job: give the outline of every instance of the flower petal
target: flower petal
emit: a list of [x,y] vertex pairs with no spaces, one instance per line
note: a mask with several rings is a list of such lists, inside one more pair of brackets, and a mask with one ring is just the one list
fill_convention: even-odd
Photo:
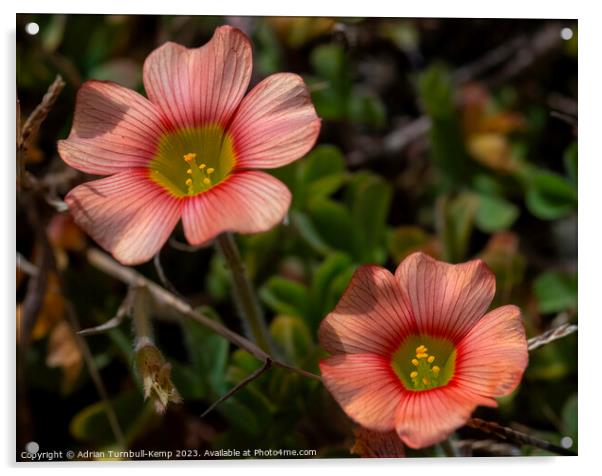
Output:
[[291,201],[291,193],[284,184],[272,176],[262,172],[250,171],[234,172],[222,182],[207,191],[187,200],[183,212],[183,224],[186,237],[191,244],[200,244],[205,243],[224,231],[236,231],[242,233],[255,233],[268,230],[283,220]]
[[416,449],[427,447],[443,440],[458,428],[464,425],[477,405],[496,406],[495,400],[477,397],[470,392],[451,384],[425,391],[407,392],[398,407],[395,417],[395,424],[397,432],[400,437],[407,446]]
[[71,166],[84,172],[100,175],[106,175],[122,171],[129,168],[144,166],[154,156],[156,146],[166,128],[166,123],[159,110],[147,99],[135,92],[111,82],[95,81],[86,81],[78,91],[72,129],[68,138],[58,142],[58,151],[63,160]]
[[507,395],[518,386],[528,362],[527,341],[519,307],[511,305],[505,305],[490,312],[484,316],[458,344],[455,374],[455,380],[461,386],[481,395],[497,397]]
[[386,269],[376,266],[367,265],[358,268],[335,309],[321,323],[318,334],[321,346],[331,354],[348,353],[374,353],[389,357],[396,349],[405,336],[415,331],[415,325],[407,306],[402,300],[399,286],[394,276]]
[[421,333],[448,338],[457,343],[485,313],[492,301],[495,293],[495,276],[480,259],[457,265],[440,262],[423,253],[414,253],[405,259],[398,267],[396,275],[407,298]]
[[270,76],[257,85],[243,100],[228,131],[233,135],[237,158],[237,166],[244,168],[273,168],[285,165],[304,156],[314,145],[320,130],[320,122],[303,79],[297,75],[289,73],[278,73]]
[[149,99],[161,108],[176,128],[198,126],[217,123],[225,128],[247,89],[250,80],[252,67],[252,55],[250,42],[244,33],[237,29],[229,26],[223,26],[216,29],[212,39],[200,48],[189,49],[175,43],[169,42],[153,51],[145,61],[143,69],[143,81]]
[[372,354],[342,354],[330,357],[320,362],[320,368],[324,384],[337,402],[350,417],[361,425],[375,431],[388,431],[394,428],[396,410],[404,394],[400,381],[395,375],[388,360],[380,356]]
[[148,169],[133,169],[132,170],[82,184],[71,191],[65,199],[76,223],[104,248],[113,254],[116,259],[125,264],[138,264],[146,261],[155,255],[167,239],[180,218],[182,201],[169,195],[163,188],[148,179]]

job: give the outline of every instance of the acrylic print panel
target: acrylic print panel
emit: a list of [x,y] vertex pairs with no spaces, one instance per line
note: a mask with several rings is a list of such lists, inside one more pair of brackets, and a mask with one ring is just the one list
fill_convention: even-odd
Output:
[[577,21],[545,20],[21,14],[17,16],[17,428],[17,461],[47,461],[372,458],[573,455],[577,453]]

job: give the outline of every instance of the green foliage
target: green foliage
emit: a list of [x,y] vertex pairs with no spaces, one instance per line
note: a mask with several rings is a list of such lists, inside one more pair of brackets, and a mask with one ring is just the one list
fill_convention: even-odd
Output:
[[317,76],[310,79],[310,86],[312,90],[312,98],[319,115],[325,119],[341,121],[346,120],[359,124],[371,126],[377,128],[385,126],[386,110],[383,102],[378,96],[364,92],[359,88],[354,87],[350,70],[351,66],[347,54],[340,44],[327,44],[316,47],[310,55],[310,62]]
[[535,294],[538,300],[538,304],[539,308],[542,313],[553,313],[568,310],[575,310],[577,307],[577,276],[553,271],[548,271],[538,276],[533,285]]
[[531,173],[528,178],[526,198],[526,203],[530,212],[537,217],[544,220],[555,220],[566,216],[575,211],[577,203],[577,192],[575,186],[567,181],[561,176],[551,172],[538,170]]
[[453,88],[451,77],[447,69],[440,65],[433,65],[419,77],[419,88],[420,98],[426,112],[431,120],[430,135],[431,157],[434,165],[438,168],[439,176],[445,187],[453,187],[468,179],[468,162],[454,103]]
[[446,261],[453,262],[458,262],[465,259],[470,243],[471,234],[475,224],[475,220],[479,209],[479,198],[475,194],[469,193],[463,193],[452,199],[445,196],[440,199],[437,204],[438,223],[439,233],[442,239],[443,247],[443,256]]
[[475,218],[475,224],[482,232],[491,233],[506,230],[511,227],[514,222],[518,218],[519,212],[518,208],[513,204],[503,198],[484,194],[479,196],[479,204],[478,211]]

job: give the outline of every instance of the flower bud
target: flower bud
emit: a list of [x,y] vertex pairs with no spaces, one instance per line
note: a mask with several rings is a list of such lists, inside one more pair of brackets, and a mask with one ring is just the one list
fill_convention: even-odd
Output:
[[171,379],[171,365],[165,359],[157,347],[152,344],[149,339],[141,339],[137,346],[135,354],[135,363],[137,371],[141,378],[143,387],[145,400],[150,398],[154,405],[156,411],[160,414],[164,413],[169,402],[176,403],[181,402],[181,398]]

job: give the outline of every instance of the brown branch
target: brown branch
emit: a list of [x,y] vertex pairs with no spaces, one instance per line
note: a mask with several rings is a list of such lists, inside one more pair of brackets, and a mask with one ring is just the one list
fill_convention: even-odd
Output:
[[25,155],[27,151],[28,141],[34,132],[37,131],[42,123],[46,118],[56,101],[65,84],[61,76],[57,75],[55,79],[48,89],[41,102],[31,113],[23,125],[20,124],[21,118],[20,104],[17,100],[17,135],[16,139],[17,157],[17,185],[29,185],[28,177],[25,173]]
[[549,442],[518,431],[508,427],[505,427],[495,422],[487,421],[477,418],[470,418],[466,425],[489,434],[492,434],[504,440],[522,445],[527,445],[532,446],[561,455],[570,456],[577,456],[574,452],[562,447]]
[[232,331],[226,327],[194,310],[188,303],[131,268],[121,265],[108,255],[100,250],[91,248],[87,251],[86,256],[91,265],[111,276],[131,286],[145,286],[158,304],[173,309],[179,314],[195,320],[204,326],[217,333],[235,345],[245,350],[262,362],[273,358],[248,339]]
[[119,307],[114,317],[100,325],[82,330],[76,332],[81,336],[87,336],[100,334],[106,332],[119,326],[127,315],[131,314],[135,295],[137,288],[130,288],[125,298]]
[[549,330],[539,335],[529,339],[527,343],[528,345],[528,350],[534,350],[542,346],[567,336],[577,331],[578,327],[575,325],[566,323],[559,326]]
[[101,376],[96,366],[93,355],[86,341],[81,335],[79,321],[73,305],[67,301],[67,315],[71,325],[75,333],[76,340],[84,358],[88,371],[93,382],[102,401],[106,415],[117,443],[122,448],[126,448],[126,440],[118,419]]
[[473,456],[473,451],[480,451],[499,456],[521,456],[521,450],[515,445],[501,442],[497,440],[491,439],[476,440],[472,439],[468,439],[464,440],[460,440],[454,443],[454,446],[458,448],[462,456]]

